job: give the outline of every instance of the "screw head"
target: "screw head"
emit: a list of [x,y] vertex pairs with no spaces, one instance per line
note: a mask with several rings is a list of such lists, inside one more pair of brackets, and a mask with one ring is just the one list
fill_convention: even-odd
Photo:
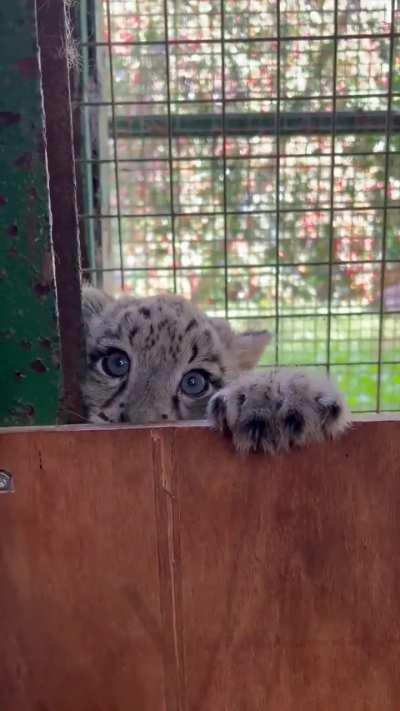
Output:
[[6,471],[4,470],[0,470],[0,493],[8,493],[13,491],[13,482],[12,475]]

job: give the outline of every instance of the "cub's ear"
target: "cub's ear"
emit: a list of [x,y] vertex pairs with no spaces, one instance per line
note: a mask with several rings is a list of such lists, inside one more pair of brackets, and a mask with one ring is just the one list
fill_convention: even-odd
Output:
[[234,354],[239,370],[246,370],[254,368],[257,364],[268,344],[272,340],[272,336],[267,330],[250,332],[236,333],[232,330],[229,324],[225,319],[219,318],[214,318],[209,320],[211,320],[219,335],[225,347],[229,349]]
[[272,336],[268,331],[256,331],[252,332],[245,332],[234,335],[234,339],[232,344],[239,368],[245,370],[254,368],[257,364],[263,353],[267,345],[271,342]]
[[82,310],[84,325],[87,328],[92,318],[101,314],[107,305],[113,301],[112,297],[109,296],[100,290],[90,286],[84,285],[82,289]]

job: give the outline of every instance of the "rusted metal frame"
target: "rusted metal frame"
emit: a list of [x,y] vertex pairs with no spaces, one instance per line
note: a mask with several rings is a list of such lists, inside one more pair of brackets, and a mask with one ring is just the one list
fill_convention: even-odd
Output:
[[69,31],[65,0],[53,0],[47,3],[37,2],[38,32],[41,62],[43,95],[44,101],[50,198],[52,219],[52,237],[54,253],[56,285],[63,379],[63,391],[58,420],[62,422],[74,422],[83,420],[80,380],[83,363],[83,340],[81,314],[80,259],[76,182],[74,162],[72,120],[69,75]]

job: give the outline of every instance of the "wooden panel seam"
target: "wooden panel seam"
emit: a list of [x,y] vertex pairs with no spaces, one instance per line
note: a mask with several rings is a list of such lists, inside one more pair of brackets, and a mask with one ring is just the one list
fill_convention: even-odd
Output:
[[161,619],[162,625],[166,711],[186,711],[183,648],[181,558],[180,551],[178,486],[175,450],[175,428],[167,430],[152,429],[150,434],[152,450],[155,500],[155,512],[157,533]]

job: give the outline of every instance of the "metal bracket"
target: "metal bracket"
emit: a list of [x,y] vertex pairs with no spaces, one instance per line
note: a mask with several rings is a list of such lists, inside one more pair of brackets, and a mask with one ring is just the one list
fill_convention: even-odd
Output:
[[12,475],[6,471],[0,469],[0,494],[11,493],[15,491],[13,479]]

